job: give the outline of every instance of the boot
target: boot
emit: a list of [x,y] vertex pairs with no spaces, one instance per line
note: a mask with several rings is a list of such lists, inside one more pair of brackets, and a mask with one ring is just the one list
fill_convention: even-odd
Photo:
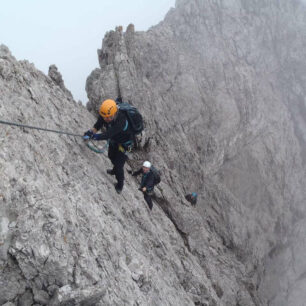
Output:
[[111,175],[115,175],[115,173],[114,169],[107,169],[107,174]]
[[118,194],[121,194],[123,188],[121,186],[121,188],[117,185],[119,184],[115,184],[115,189]]

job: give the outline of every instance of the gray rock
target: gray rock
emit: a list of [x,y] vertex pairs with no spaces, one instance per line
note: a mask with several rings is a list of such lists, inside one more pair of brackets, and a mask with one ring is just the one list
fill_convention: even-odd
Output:
[[47,305],[50,299],[50,298],[47,292],[42,290],[34,290],[34,299],[36,303],[43,305]]
[[[212,230],[217,232],[226,247],[231,249],[254,277],[255,284],[261,278],[261,299],[279,305],[277,294],[290,291],[289,283],[294,284],[300,273],[293,277],[291,268],[286,272],[272,268],[266,279],[258,269],[258,263],[265,259],[269,268],[269,252],[282,246],[296,226],[295,220],[305,218],[305,130],[305,98],[305,68],[304,55],[296,50],[302,50],[305,43],[303,32],[305,16],[303,7],[297,2],[290,4],[286,1],[272,1],[269,7],[260,3],[232,1],[220,4],[207,1],[176,1],[176,9],[170,11],[163,22],[145,33],[112,31],[104,37],[102,49],[98,51],[100,68],[90,81],[107,78],[106,71],[118,78],[109,85],[100,84],[92,89],[101,92],[113,88],[113,97],[120,92],[124,100],[132,100],[145,116],[150,144],[150,154],[144,157],[160,163],[165,170],[176,161],[171,173],[176,185],[172,187],[178,195],[183,190],[198,190],[204,197],[205,208],[199,207],[200,217],[189,216],[170,201],[165,210],[185,238],[186,243],[192,251],[201,254],[205,248],[199,229],[206,220]],[[93,109],[97,109],[101,101],[89,98]],[[284,249],[289,252],[295,249],[293,240]],[[239,290],[238,300],[247,300],[243,292]],[[285,283],[278,287],[280,274]],[[284,304],[288,304],[288,297],[282,297]],[[223,299],[229,298],[225,289]],[[161,159],[161,148],[166,148]],[[303,236],[298,236],[296,242],[301,240]],[[255,287],[250,292],[254,295]],[[89,89],[88,96],[93,95]]]
[[61,74],[56,66],[57,65],[50,65],[49,68],[48,72],[48,76],[64,91],[66,95],[71,97],[73,100],[73,97],[70,91],[65,87],[63,79]]
[[26,290],[25,293],[20,296],[18,300],[18,306],[32,306],[34,302],[33,297],[33,295],[31,291],[30,290]]
[[6,59],[8,59],[13,58],[11,53],[9,49],[6,45],[2,44],[0,44],[0,57]]
[[[2,125],[0,139],[0,305],[24,296],[38,304],[63,305],[296,305],[304,303],[305,247],[305,117],[305,74],[304,47],[305,11],[297,1],[240,1],[216,2],[212,1],[178,0],[162,22],[145,32],[137,32],[131,24],[124,33],[121,27],[107,33],[98,54],[99,67],[92,72],[86,82],[90,112],[73,100],[70,94],[64,90],[61,76],[55,68],[51,69],[52,77],[45,76],[27,61],[17,61],[4,46],[0,46],[0,119],[81,134],[95,123],[98,108],[102,100],[120,95],[135,104],[144,116],[146,127],[142,142],[143,148],[130,156],[128,167],[134,170],[147,158],[162,171],[162,181],[156,188],[153,210],[149,211],[138,189],[139,182],[127,173],[124,191],[118,196],[113,189],[114,179],[104,173],[111,163],[106,156],[96,154],[88,149],[81,138]],[[199,195],[197,205],[192,207],[183,196],[191,191],[197,191]]]

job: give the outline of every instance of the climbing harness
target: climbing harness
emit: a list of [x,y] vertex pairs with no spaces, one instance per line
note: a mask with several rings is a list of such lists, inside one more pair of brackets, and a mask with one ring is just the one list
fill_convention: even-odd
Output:
[[129,141],[123,144],[119,144],[118,146],[118,150],[123,153],[127,154],[131,153],[134,146],[133,142],[131,141]]
[[0,120],[0,123],[3,124],[7,125],[20,127],[33,129],[45,131],[68,135],[78,137],[83,137],[83,135],[76,134],[67,132],[65,132],[57,130],[49,129],[38,127],[27,125],[16,123]]
[[125,151],[124,147],[120,144],[118,146],[118,150],[123,153],[125,153]]

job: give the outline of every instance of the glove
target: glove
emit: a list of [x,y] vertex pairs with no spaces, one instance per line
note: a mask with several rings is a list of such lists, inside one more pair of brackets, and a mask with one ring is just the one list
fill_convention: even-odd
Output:
[[121,96],[120,96],[118,97],[117,97],[115,101],[118,103],[122,103],[123,102]]
[[127,170],[127,172],[133,176],[133,171],[131,170]]
[[93,135],[94,135],[92,130],[88,130],[88,131],[84,133],[84,137],[87,136],[89,137],[89,139],[93,137]]
[[93,134],[91,138],[94,140],[100,140],[100,134]]

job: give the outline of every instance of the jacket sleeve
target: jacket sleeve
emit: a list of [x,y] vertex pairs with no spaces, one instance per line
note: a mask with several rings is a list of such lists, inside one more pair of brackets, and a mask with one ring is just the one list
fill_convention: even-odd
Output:
[[147,188],[147,190],[148,190],[152,189],[154,186],[154,175],[152,171],[151,170],[148,174],[144,183],[144,186],[142,186]]
[[95,124],[94,123],[94,127],[97,131],[99,130],[105,125],[105,121],[103,120],[102,116],[99,116]]
[[114,124],[107,128],[107,131],[103,132],[105,133],[98,134],[96,135],[96,139],[99,140],[106,140],[111,138],[115,135],[123,131],[124,128],[126,124],[126,120],[125,116],[120,116],[115,120]]
[[132,173],[132,176],[137,176],[142,173],[142,168],[140,168],[140,169]]

